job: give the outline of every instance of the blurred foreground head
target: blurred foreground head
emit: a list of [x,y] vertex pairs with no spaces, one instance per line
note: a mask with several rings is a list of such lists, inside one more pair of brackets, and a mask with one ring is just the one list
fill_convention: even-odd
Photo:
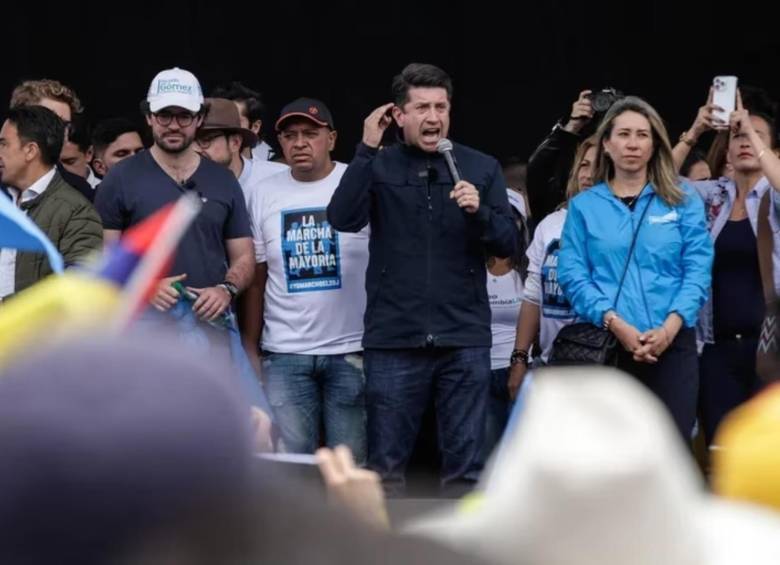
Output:
[[719,428],[715,438],[716,447],[713,451],[713,487],[717,493],[730,498],[758,503],[780,511],[780,384],[774,384],[729,414]]
[[636,380],[612,368],[550,368],[538,372],[516,431],[496,457],[484,482],[481,504],[462,507],[462,511],[423,519],[410,530],[505,564],[552,565],[575,563],[579,565],[675,565],[780,564],[780,518],[760,508],[719,499],[706,493],[692,459],[676,433],[668,413],[658,400]]
[[121,340],[91,339],[59,346],[4,367],[0,379],[0,564],[19,565],[245,565],[249,563],[355,565],[380,561],[416,565],[468,565],[475,562],[425,540],[401,538],[377,532],[326,506],[322,494],[253,460],[249,409],[232,388],[224,369],[169,338],[141,339],[131,332]]
[[230,508],[247,493],[251,462],[248,409],[210,366],[163,342],[93,339],[56,348],[9,365],[0,375],[0,495],[0,563],[107,563],[126,553],[143,552],[145,545],[160,543],[175,530],[192,526],[203,516],[217,522],[217,510]]

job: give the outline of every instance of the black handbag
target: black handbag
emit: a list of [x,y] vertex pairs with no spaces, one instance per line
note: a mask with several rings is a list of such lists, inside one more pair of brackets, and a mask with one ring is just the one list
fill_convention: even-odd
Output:
[[[553,344],[547,365],[616,365],[619,344],[617,339],[609,330],[588,322],[579,322],[562,327],[558,333]],[[616,310],[619,298],[636,242],[639,230],[649,207],[655,195],[653,193],[643,212],[638,225],[634,232],[628,256],[623,271],[612,309]]]

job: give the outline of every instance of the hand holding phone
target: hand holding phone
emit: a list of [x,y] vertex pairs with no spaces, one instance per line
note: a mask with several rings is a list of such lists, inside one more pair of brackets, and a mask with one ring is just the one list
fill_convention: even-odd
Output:
[[713,80],[713,104],[721,109],[713,111],[713,115],[716,121],[716,128],[721,129],[726,129],[729,125],[731,113],[736,109],[737,81],[737,76],[716,76]]

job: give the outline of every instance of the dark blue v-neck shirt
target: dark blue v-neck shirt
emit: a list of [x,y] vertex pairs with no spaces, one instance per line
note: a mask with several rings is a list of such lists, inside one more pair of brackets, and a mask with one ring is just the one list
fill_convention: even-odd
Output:
[[104,229],[125,230],[144,220],[189,190],[196,192],[201,198],[203,206],[196,219],[185,234],[175,255],[170,275],[187,274],[186,285],[196,287],[213,286],[223,281],[228,268],[226,240],[251,236],[249,219],[243,194],[236,178],[228,168],[203,158],[191,178],[181,186],[166,173],[154,159],[150,151],[143,151],[115,165],[97,189],[95,205],[102,219]]

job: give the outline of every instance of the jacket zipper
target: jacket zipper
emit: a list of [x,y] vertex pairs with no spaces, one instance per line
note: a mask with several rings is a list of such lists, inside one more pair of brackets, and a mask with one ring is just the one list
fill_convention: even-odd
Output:
[[[643,279],[641,275],[641,268],[639,264],[637,250],[639,243],[638,239],[640,234],[637,234],[637,240],[632,259],[637,269],[639,283],[648,323],[650,328],[656,327],[653,324],[643,284]],[[641,229],[641,225],[638,227],[634,226],[634,230]],[[632,210],[632,219],[633,221],[634,214]],[[637,206],[635,210],[639,207]]]

